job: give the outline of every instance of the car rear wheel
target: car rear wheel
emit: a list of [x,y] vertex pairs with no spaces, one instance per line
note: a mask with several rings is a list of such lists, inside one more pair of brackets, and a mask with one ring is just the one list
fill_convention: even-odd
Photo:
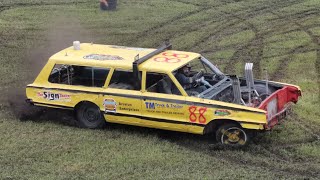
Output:
[[101,128],[105,126],[106,125],[106,121],[105,121],[103,116],[100,111],[99,107],[92,103],[88,102],[85,102],[81,104],[80,105],[76,110],[76,117],[78,121],[80,127],[84,128],[88,128],[92,129]]
[[246,146],[249,140],[249,137],[246,131],[238,125],[234,124],[226,124],[219,127],[219,128],[216,132],[216,139],[218,143],[228,147],[241,147]]

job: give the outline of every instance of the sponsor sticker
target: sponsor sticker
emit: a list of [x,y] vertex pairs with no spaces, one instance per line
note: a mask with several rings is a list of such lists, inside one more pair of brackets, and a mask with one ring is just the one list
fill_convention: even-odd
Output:
[[111,55],[99,54],[90,54],[83,57],[85,59],[99,60],[103,61],[104,60],[123,60],[123,58],[119,56],[115,55]]
[[232,114],[227,110],[223,109],[219,109],[215,111],[214,114],[214,115],[221,116],[226,116]]
[[37,95],[39,97],[41,97],[47,100],[54,101],[70,101],[71,99],[71,95],[59,93],[53,93],[49,91],[45,91],[43,92],[38,92]]
[[167,103],[161,103],[149,102],[145,102],[145,105],[146,109],[155,109],[160,108],[175,109],[179,109],[183,108],[183,106],[179,104]]
[[37,95],[39,97],[41,97],[47,100],[52,101],[70,101],[71,99],[71,95],[67,94],[57,93],[53,93],[49,91],[46,91],[42,92],[38,92]]
[[111,112],[115,113],[116,111],[116,106],[117,108],[116,101],[113,99],[104,99],[103,105],[105,108],[105,112]]

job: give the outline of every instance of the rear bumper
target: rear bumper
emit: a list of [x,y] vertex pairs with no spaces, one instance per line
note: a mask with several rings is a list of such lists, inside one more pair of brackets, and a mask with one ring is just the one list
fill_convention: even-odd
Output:
[[263,110],[267,111],[267,118],[268,122],[265,127],[266,130],[271,129],[277,124],[278,124],[281,119],[285,118],[289,111],[290,111],[292,103],[297,103],[299,96],[301,96],[301,91],[298,87],[290,86],[284,86],[283,88],[278,90],[272,94],[267,98],[260,104],[259,109],[263,109]]

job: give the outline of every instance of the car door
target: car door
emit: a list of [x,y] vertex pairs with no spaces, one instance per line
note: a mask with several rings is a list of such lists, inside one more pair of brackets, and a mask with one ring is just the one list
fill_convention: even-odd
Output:
[[186,132],[187,130],[187,106],[185,101],[185,97],[179,94],[172,94],[172,90],[174,85],[171,78],[167,74],[154,72],[147,72],[143,74],[146,83],[145,90],[142,94],[143,98],[142,105],[142,119],[141,121],[145,126],[157,128],[171,130]]
[[110,82],[108,86],[105,90],[103,94],[103,102],[101,102],[102,107],[104,110],[104,116],[108,122],[112,122],[125,124],[138,125],[140,124],[141,108],[141,91],[134,88],[134,82],[133,75],[132,71],[123,70],[119,69],[115,69],[111,77]]

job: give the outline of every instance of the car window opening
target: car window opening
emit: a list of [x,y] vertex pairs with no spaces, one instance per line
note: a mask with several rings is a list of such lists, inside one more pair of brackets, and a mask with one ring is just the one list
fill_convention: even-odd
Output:
[[149,92],[159,93],[168,94],[172,94],[181,95],[180,91],[178,89],[172,81],[170,77],[168,75],[159,73],[147,73],[146,82],[146,90]]
[[[135,86],[136,82],[136,80],[134,77],[134,73],[131,71],[121,70],[117,69],[119,70],[115,70],[111,78],[111,80],[108,87],[111,88],[119,89],[134,90],[140,90],[140,85],[139,87]],[[141,76],[142,71],[139,71],[139,76]],[[139,83],[141,84],[141,80]]]
[[105,81],[109,72],[109,69],[105,68],[90,67],[86,66],[67,65],[63,65],[57,64],[53,69],[49,77],[48,81],[52,83],[62,84],[73,85],[78,85],[90,87],[102,87],[105,83]]

